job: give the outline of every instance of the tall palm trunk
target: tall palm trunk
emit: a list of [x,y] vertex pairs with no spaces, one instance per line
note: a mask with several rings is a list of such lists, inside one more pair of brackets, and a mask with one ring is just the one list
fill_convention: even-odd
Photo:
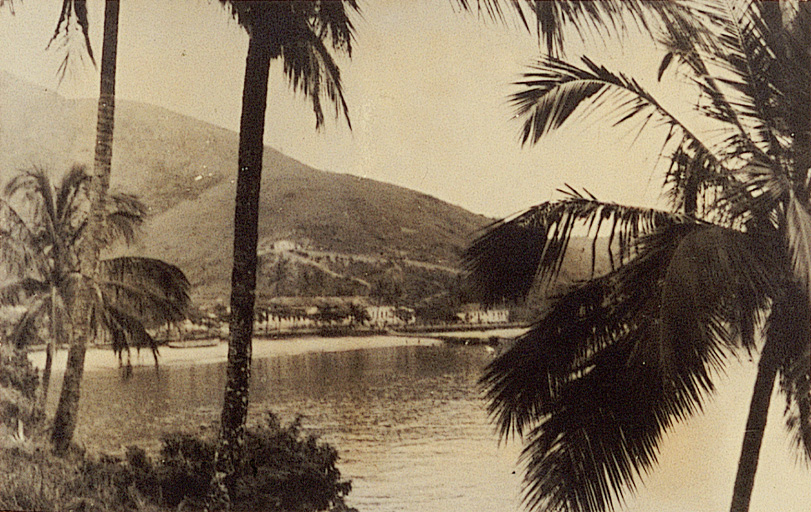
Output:
[[80,271],[83,277],[75,303],[72,307],[74,325],[62,389],[54,421],[52,441],[56,453],[64,453],[70,444],[76,424],[81,381],[83,376],[84,361],[87,344],[93,334],[90,321],[92,298],[95,292],[89,284],[88,278],[93,278],[98,270],[100,233],[104,220],[105,202],[110,179],[114,125],[116,62],[118,31],[119,0],[106,0],[105,5],[102,59],[94,167],[88,189],[90,208],[84,240],[80,249]]
[[51,288],[50,309],[50,338],[46,346],[46,359],[43,371],[39,397],[36,404],[37,414],[43,413],[47,404],[54,353],[57,342],[57,319],[56,321],[57,307],[56,303],[57,297],[57,288],[52,286]]
[[263,143],[269,69],[271,57],[271,36],[266,29],[256,28],[250,36],[244,82],[238,156],[238,172],[234,221],[234,237],[230,329],[226,384],[221,419],[221,430],[217,449],[213,490],[215,502],[228,499],[226,481],[236,468],[244,443],[248,403],[256,280],[259,200],[263,154]]
[[772,392],[779,364],[779,360],[776,348],[777,343],[767,341],[760,358],[756,380],[748,414],[742,447],[739,461],[730,510],[732,512],[748,512],[762,444]]

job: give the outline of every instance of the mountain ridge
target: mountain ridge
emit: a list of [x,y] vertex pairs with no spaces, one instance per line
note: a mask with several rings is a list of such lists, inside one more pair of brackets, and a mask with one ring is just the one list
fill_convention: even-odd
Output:
[[[492,220],[411,189],[350,175],[318,170],[265,146],[260,209],[260,246],[286,240],[315,253],[374,256],[375,262],[318,256],[323,262],[295,270],[296,280],[283,279],[282,290],[306,296],[332,290],[327,278],[313,273],[321,265],[349,280],[368,282],[372,295],[376,286],[395,292],[388,300],[412,301],[437,292],[458,277],[458,257],[477,232]],[[117,99],[115,142],[111,186],[141,197],[151,213],[133,253],[160,258],[178,265],[191,278],[195,298],[205,301],[222,300],[230,287],[231,253],[238,133],[153,105]],[[50,168],[52,176],[58,177],[75,162],[93,165],[96,101],[88,99],[71,100],[3,73],[0,77],[0,167],[6,180],[11,170],[37,164]],[[280,258],[261,257],[258,295],[270,296],[281,287],[267,277],[279,274]],[[432,269],[397,264],[407,259],[437,266]]]

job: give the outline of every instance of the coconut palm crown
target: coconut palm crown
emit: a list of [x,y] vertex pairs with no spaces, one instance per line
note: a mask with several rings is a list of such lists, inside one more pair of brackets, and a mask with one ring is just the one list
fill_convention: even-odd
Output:
[[[145,328],[185,318],[189,302],[189,284],[181,269],[160,260],[128,256],[103,259],[97,277],[81,275],[78,248],[86,231],[88,206],[85,192],[89,178],[84,167],[74,166],[55,188],[44,170],[34,169],[21,172],[7,183],[4,190],[5,199],[0,200],[0,246],[6,278],[0,289],[0,301],[6,304],[24,304],[27,310],[13,330],[11,341],[19,347],[31,342],[45,319],[49,337],[49,360],[54,344],[69,342],[70,315],[79,285],[88,281],[94,291],[95,302],[92,306],[93,331],[106,334],[118,356],[132,348],[149,348],[157,358],[157,344]],[[137,227],[145,220],[146,208],[135,196],[113,192],[108,199],[105,227],[100,244],[105,247],[134,241]]]
[[750,406],[731,510],[747,510],[774,381],[786,399],[786,422],[804,458],[811,459],[811,93],[811,9],[805,2],[690,2],[691,23],[667,26],[659,41],[667,50],[659,71],[660,79],[674,68],[697,86],[696,106],[713,130],[693,131],[631,77],[611,71],[587,58],[575,63],[548,56],[529,66],[510,101],[523,122],[522,141],[531,145],[575,117],[586,116],[618,124],[659,125],[668,128],[661,152],[666,161],[665,184],[671,208],[666,210],[621,206],[569,188],[561,200],[544,203],[516,216],[497,222],[466,251],[466,265],[474,282],[486,300],[516,299],[557,278],[573,232],[588,231],[598,249],[598,237],[607,235],[612,271],[576,284],[556,300],[531,329],[488,366],[482,380],[491,413],[503,437],[525,436],[525,503],[535,510],[596,512],[613,509],[656,463],[659,444],[666,430],[700,410],[714,388],[714,379],[735,354],[759,354],[758,375]]

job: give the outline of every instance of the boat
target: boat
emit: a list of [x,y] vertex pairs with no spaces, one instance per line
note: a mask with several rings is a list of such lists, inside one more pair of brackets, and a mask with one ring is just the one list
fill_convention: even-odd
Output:
[[216,346],[220,343],[218,339],[197,339],[193,340],[182,340],[170,341],[165,344],[171,348],[195,348]]

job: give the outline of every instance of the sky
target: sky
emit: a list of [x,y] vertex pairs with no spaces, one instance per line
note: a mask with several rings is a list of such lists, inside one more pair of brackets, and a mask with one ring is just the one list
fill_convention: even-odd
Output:
[[[265,138],[268,145],[315,168],[366,177],[418,190],[472,211],[494,217],[507,216],[541,202],[561,197],[556,191],[565,185],[588,189],[600,199],[643,206],[661,205],[662,173],[655,170],[663,133],[654,129],[635,140],[633,130],[616,128],[604,116],[572,123],[533,146],[521,147],[518,122],[507,99],[522,71],[542,54],[536,38],[516,23],[496,24],[459,11],[451,0],[360,0],[362,14],[355,17],[356,34],[352,59],[339,59],[353,129],[330,117],[318,133],[310,104],[290,91],[276,61],[272,64]],[[233,130],[238,128],[247,37],[216,0],[139,0],[122,2],[120,11],[117,97],[156,105]],[[77,37],[66,79],[58,81],[57,70],[66,48],[45,49],[59,15],[61,0],[16,0],[13,14],[4,7],[0,13],[0,69],[69,97],[98,97],[98,71],[82,53]],[[582,53],[639,77],[655,91],[678,101],[680,86],[657,84],[655,77],[659,57],[641,37],[628,36],[620,42],[594,39],[584,44],[572,34],[567,54],[576,59]],[[96,55],[100,55],[103,1],[89,0],[91,38]]]

